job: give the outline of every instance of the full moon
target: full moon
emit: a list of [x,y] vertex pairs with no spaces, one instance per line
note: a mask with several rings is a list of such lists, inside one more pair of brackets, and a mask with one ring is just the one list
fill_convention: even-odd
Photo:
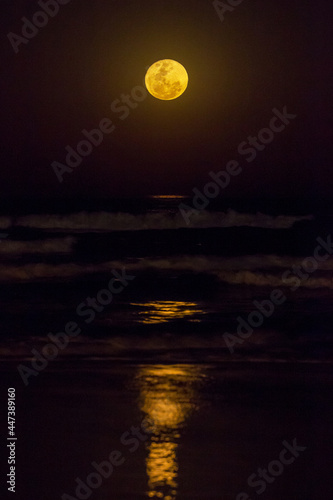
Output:
[[169,59],[164,59],[156,62],[150,66],[145,76],[145,84],[150,94],[156,98],[163,100],[170,100],[178,98],[186,90],[188,83],[188,75],[184,67],[176,61]]

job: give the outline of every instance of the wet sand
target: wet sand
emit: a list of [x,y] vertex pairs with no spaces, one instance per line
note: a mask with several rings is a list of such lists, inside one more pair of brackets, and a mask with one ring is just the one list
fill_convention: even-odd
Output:
[[[82,498],[105,500],[135,500],[146,498],[170,500],[225,500],[267,498],[271,500],[305,500],[330,499],[333,489],[332,419],[333,415],[332,395],[333,375],[329,364],[262,363],[207,365],[184,364],[172,365],[81,362],[56,363],[40,374],[25,388],[13,368],[3,366],[1,372],[3,394],[9,386],[16,388],[17,420],[17,499],[52,500]],[[248,485],[248,476],[255,475],[252,481],[257,481],[258,468],[267,468],[272,461],[278,461],[285,442],[291,445],[296,438],[298,446],[306,448],[290,464],[270,466],[276,477],[268,474],[269,481],[264,481],[266,490],[262,495],[256,492],[261,488]],[[109,462],[112,450],[113,472],[104,479],[91,463]],[[85,484],[90,476],[91,486],[75,493],[77,477]],[[287,456],[291,461],[292,455],[289,451]]]

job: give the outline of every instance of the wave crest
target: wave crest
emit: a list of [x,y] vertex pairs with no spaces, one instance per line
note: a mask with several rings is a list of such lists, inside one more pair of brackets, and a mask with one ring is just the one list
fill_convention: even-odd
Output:
[[0,254],[14,255],[14,256],[30,254],[66,254],[71,253],[74,244],[76,240],[72,237],[66,237],[64,238],[60,238],[40,240],[30,241],[18,241],[6,239],[1,241],[0,250]]
[[[82,265],[75,263],[65,263],[56,265],[43,263],[32,263],[24,265],[0,266],[0,281],[6,281],[10,280],[17,281],[33,281],[43,279],[54,279],[75,278],[102,273],[111,273],[112,270],[124,268],[133,274],[141,274],[148,271],[156,273],[167,271],[173,277],[188,272],[194,273],[194,275],[203,274],[213,275],[222,283],[238,285],[266,286],[270,287],[291,286],[283,278],[284,271],[291,270],[293,265],[298,266],[302,264],[302,258],[288,257],[283,257],[275,255],[257,255],[235,258],[179,256],[174,258],[159,258],[115,260],[96,264]],[[309,288],[333,288],[332,272],[333,268],[333,259],[318,263],[318,270],[305,279],[300,281],[299,286]],[[152,284],[157,282],[152,280]]]
[[[223,228],[247,226],[251,227],[275,229],[289,229],[297,222],[305,220],[314,220],[313,215],[299,216],[281,215],[275,216],[259,213],[253,214],[239,213],[233,210],[229,210],[225,212],[215,212],[201,211],[191,217],[189,226],[179,211],[154,211],[143,214],[133,214],[121,212],[116,213],[102,212],[82,212],[65,215],[59,215],[55,214],[43,215],[32,214],[27,216],[19,217],[11,222],[12,227],[18,226],[53,231],[57,230],[77,232],[98,231],[131,231],[191,228]],[[7,218],[2,223],[4,227],[9,228]]]

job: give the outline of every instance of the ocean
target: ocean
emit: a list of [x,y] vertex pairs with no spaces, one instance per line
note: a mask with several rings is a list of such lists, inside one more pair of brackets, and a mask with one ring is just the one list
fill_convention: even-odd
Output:
[[[332,361],[332,317],[333,259],[330,245],[332,216],[309,213],[265,213],[217,207],[195,213],[187,225],[178,206],[190,206],[191,200],[178,196],[157,196],[139,200],[110,200],[109,209],[69,212],[64,207],[61,213],[8,213],[1,216],[0,270],[2,314],[2,343],[0,354],[3,358],[30,359],[33,346],[38,349],[48,341],[48,335],[62,332],[69,321],[76,322],[82,332],[70,340],[55,362],[65,357],[104,359],[184,361],[234,361],[258,359],[265,361]],[[124,288],[119,282],[118,292],[113,294],[107,289],[114,272],[131,276]],[[258,312],[258,304],[268,300],[274,290],[281,292],[280,303],[266,304],[266,314]],[[95,309],[81,304],[89,298],[98,300]],[[244,339],[237,334],[241,322],[243,326]],[[247,322],[252,312],[252,326]],[[228,347],[234,343],[233,353]]]
[[135,500],[142,499],[183,500],[253,500],[263,493],[262,498],[303,500],[330,499],[333,490],[332,469],[333,371],[332,295],[333,281],[332,214],[298,207],[272,206],[265,210],[251,203],[216,203],[192,215],[188,225],[180,212],[179,205],[190,207],[192,200],[181,196],[154,196],[139,200],[108,200],[100,204],[65,205],[60,208],[18,207],[1,211],[0,222],[0,290],[1,314],[0,365],[2,397],[7,395],[8,387],[16,405],[15,441],[11,441],[16,462],[12,474],[16,498],[42,500]]

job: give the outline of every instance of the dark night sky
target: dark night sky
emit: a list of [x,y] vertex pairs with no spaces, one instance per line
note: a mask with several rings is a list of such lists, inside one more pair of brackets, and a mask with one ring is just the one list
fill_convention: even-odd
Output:
[[[19,53],[15,54],[7,37],[8,32],[21,33],[23,15],[30,19],[40,7],[33,0],[2,0],[1,29],[2,36],[1,49],[1,194],[2,198],[21,197],[76,197],[139,196],[147,194],[190,193],[193,187],[201,188],[209,179],[209,170],[219,171],[230,160],[237,159],[243,167],[243,173],[233,180],[222,196],[330,198],[333,186],[332,159],[333,120],[330,95],[332,84],[331,0],[308,2],[293,0],[245,0],[221,22],[210,0],[176,0],[73,0],[61,6],[59,12],[28,44],[19,46]],[[112,102],[143,83],[146,67],[161,58],[176,59],[184,65],[189,75],[189,86],[183,96],[173,101],[160,101],[149,95],[123,122],[110,108]],[[66,145],[76,146],[83,138],[81,130],[95,128],[103,118],[110,118],[117,128],[70,174],[65,174],[63,183],[59,183],[51,166],[52,161],[64,162]],[[273,109],[285,107],[297,116],[250,165],[236,151],[240,143],[269,124]]]

